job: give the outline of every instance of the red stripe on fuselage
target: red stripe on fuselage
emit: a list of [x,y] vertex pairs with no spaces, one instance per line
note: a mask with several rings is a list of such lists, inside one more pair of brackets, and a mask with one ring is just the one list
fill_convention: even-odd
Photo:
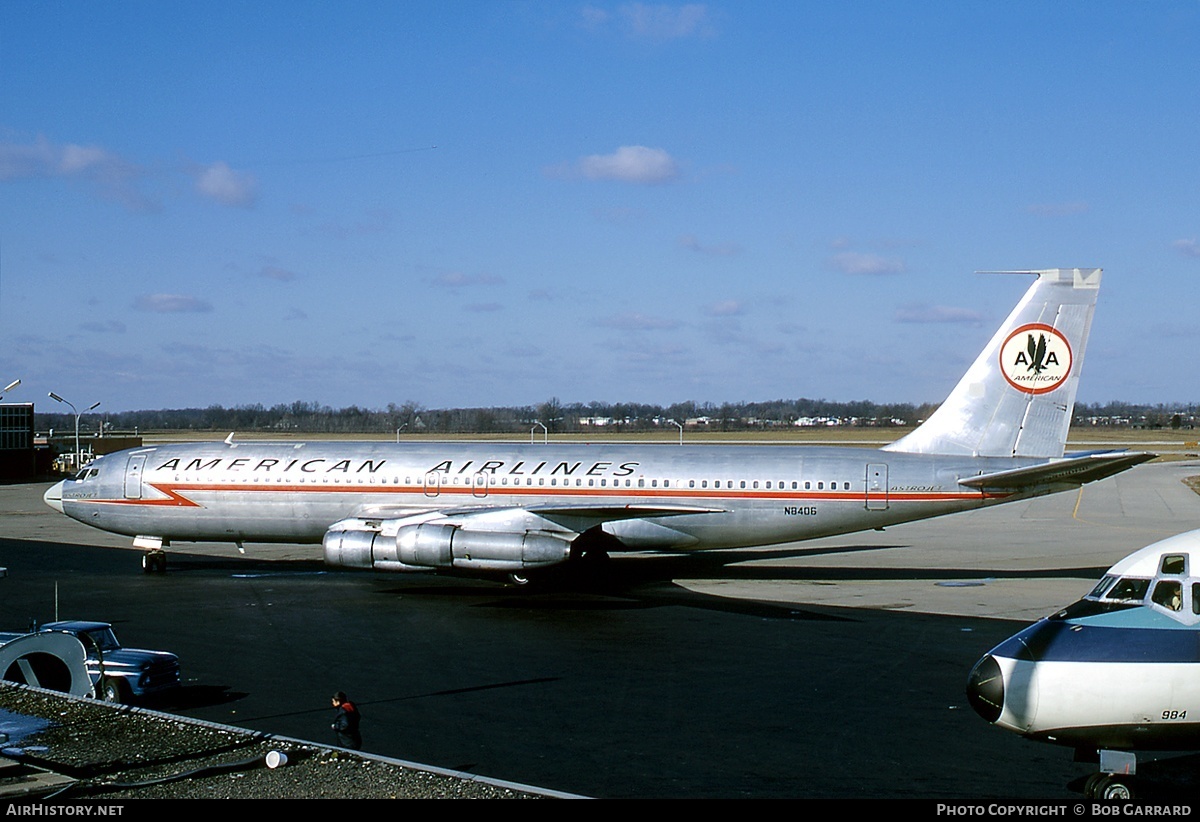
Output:
[[[499,497],[525,497],[578,498],[583,497],[676,500],[768,500],[794,502],[867,502],[863,492],[830,492],[824,493],[757,490],[740,491],[732,489],[725,493],[691,489],[619,488],[525,486],[440,486],[427,492],[424,486],[394,486],[306,484],[203,484],[146,482],[149,486],[166,495],[166,499],[76,499],[69,502],[159,507],[206,507],[186,496],[186,492],[247,493],[272,494],[284,493],[329,494],[413,495],[428,499],[443,496],[463,496],[481,500]],[[940,502],[1007,498],[1010,494],[987,492],[956,493],[952,492],[890,492],[877,498],[881,502]]]

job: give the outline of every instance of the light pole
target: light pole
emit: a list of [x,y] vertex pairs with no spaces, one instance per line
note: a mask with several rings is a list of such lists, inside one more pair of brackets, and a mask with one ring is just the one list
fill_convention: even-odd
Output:
[[[75,414],[75,458],[73,467],[77,470],[80,466],[81,460],[81,453],[79,433],[80,419],[82,412],[78,412],[73,404],[51,391],[48,396],[54,400],[69,406]],[[97,401],[86,410],[91,411],[98,407],[101,403]]]
[[3,394],[10,391],[21,383],[21,379],[16,379],[7,385],[2,389],[0,389],[0,399],[3,399]]
[[684,426],[674,419],[671,419],[670,422],[679,428],[679,444],[683,446],[683,438]]

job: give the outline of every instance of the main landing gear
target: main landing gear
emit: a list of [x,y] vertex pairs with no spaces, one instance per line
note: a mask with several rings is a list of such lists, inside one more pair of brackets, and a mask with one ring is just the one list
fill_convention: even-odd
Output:
[[1131,775],[1097,772],[1088,777],[1084,784],[1083,791],[1086,799],[1126,800],[1135,798]]
[[[1136,781],[1137,757],[1135,753],[1125,751],[1107,750],[1098,751],[1100,770],[1088,776],[1083,785],[1084,797],[1090,799],[1125,800],[1136,798],[1134,788]],[[1087,757],[1077,754],[1077,761]]]

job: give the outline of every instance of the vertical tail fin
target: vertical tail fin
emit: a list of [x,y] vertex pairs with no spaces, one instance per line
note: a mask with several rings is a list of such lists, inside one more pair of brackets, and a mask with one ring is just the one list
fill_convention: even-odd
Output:
[[1102,271],[1076,268],[1018,272],[1038,275],[1033,284],[941,406],[920,427],[884,449],[901,452],[1002,457],[1022,456],[1051,458],[1063,456]]

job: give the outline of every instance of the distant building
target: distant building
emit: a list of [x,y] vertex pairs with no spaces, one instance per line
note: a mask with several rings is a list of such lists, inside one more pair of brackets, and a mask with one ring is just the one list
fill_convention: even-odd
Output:
[[32,403],[0,404],[0,482],[11,482],[30,481],[37,477],[38,470],[34,440],[34,407]]

